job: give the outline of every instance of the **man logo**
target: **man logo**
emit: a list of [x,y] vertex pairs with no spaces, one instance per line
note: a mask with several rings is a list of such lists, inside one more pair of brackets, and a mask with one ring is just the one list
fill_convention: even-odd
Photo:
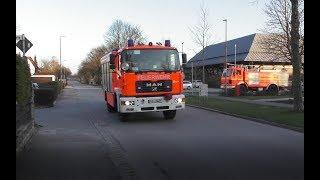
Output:
[[162,83],[146,83],[146,87],[157,87],[162,86]]

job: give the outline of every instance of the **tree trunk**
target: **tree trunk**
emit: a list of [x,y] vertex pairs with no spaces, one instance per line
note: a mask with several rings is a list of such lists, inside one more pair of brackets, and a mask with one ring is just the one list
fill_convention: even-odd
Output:
[[301,57],[299,53],[299,41],[300,37],[299,32],[299,23],[298,4],[298,0],[291,0],[292,7],[291,24],[292,28],[291,29],[291,52],[292,56],[293,74],[293,78],[292,87],[294,99],[294,111],[303,111],[304,107],[302,99],[301,78]]

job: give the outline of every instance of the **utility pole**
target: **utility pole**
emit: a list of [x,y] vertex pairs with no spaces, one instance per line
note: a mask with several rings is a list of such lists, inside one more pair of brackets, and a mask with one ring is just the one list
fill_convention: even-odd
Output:
[[203,45],[202,49],[203,47],[202,52],[202,64],[203,62],[202,71],[202,83],[206,83],[204,82],[205,80],[204,66],[204,62],[205,50],[204,52],[205,47],[204,40],[205,42],[204,37],[203,35],[203,40],[202,38],[203,42],[202,40]]
[[61,38],[65,36],[61,36],[59,37],[60,43],[60,81],[62,78],[62,65],[61,52]]
[[182,42],[182,55],[183,53],[183,46],[184,42]]
[[[222,20],[225,21],[225,64],[224,62],[225,66],[224,64],[225,70],[227,70],[227,19]],[[227,84],[226,77],[227,73],[226,72],[225,76],[224,80],[225,78],[225,84],[224,82],[225,86],[225,95],[227,95]]]
[[237,44],[235,44],[235,67],[236,65],[236,60],[237,48]]
[[191,63],[192,69],[191,74],[192,72],[192,85],[193,83],[193,60]]

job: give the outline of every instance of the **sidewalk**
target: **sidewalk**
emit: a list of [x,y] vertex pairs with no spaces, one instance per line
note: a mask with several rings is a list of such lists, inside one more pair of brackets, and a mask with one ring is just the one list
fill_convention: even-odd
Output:
[[214,98],[227,100],[232,101],[236,101],[248,103],[262,105],[278,107],[291,108],[294,106],[290,104],[281,103],[277,103],[269,101],[270,100],[272,99],[268,99],[268,101],[260,101],[254,100],[242,99],[229,97],[219,96],[214,96]]
[[79,180],[96,179],[105,179],[116,180],[120,179],[118,172],[108,155],[107,145],[98,134],[96,130],[92,127],[88,121],[90,114],[82,111],[88,106],[77,99],[79,93],[69,87],[58,97],[56,105],[50,108],[35,109],[35,120],[40,126],[35,134],[25,148],[16,158],[16,180],[22,180],[75,179]]
[[219,93],[223,91],[219,88],[208,88],[209,93],[210,95],[216,97],[214,98],[220,99],[232,101],[237,101],[254,104],[263,105],[278,107],[291,108],[293,108],[293,106],[292,104],[280,103],[273,102],[271,101],[286,100],[291,98],[287,98],[269,99],[261,99],[255,100],[243,99],[231,97],[219,96]]
[[208,88],[208,93],[217,94],[223,91],[219,88]]

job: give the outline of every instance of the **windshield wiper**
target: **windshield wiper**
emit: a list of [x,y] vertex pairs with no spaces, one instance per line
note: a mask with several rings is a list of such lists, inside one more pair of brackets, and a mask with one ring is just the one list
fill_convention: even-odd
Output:
[[138,71],[144,71],[142,72],[149,71],[158,71],[156,72],[160,71],[164,71],[163,70],[149,69],[141,69]]

